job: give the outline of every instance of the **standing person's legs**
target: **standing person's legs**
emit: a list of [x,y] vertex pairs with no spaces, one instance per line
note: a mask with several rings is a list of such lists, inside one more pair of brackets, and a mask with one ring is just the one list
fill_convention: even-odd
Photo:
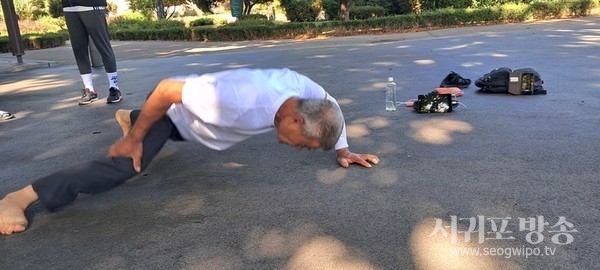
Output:
[[89,51],[89,35],[80,15],[81,12],[64,12],[65,20],[69,34],[71,45],[81,78],[85,88],[82,91],[82,95],[79,101],[79,105],[87,105],[98,99],[97,91],[94,88]]
[[89,35],[80,15],[80,12],[64,12],[65,20],[69,34],[69,38],[74,55],[80,74],[91,74],[91,66],[89,56]]
[[[0,202],[0,234],[9,234],[25,230],[27,226],[27,220],[24,214],[26,208],[34,202],[39,200],[50,211],[70,203],[77,197],[78,193],[94,194],[106,191],[124,182],[135,175],[131,158],[115,158],[107,157],[88,162],[84,162],[56,172],[33,182],[33,184],[15,192],[7,194]],[[169,118],[165,116],[152,127],[144,139],[143,145],[142,170],[146,168],[165,143],[167,139],[182,140],[181,136]],[[135,122],[140,111],[133,111],[130,115],[131,121]]]
[[109,95],[107,98],[107,103],[119,103],[122,99],[122,95],[119,89],[116,59],[111,45],[107,22],[106,21],[106,15],[105,10],[95,10],[91,11],[81,12],[80,18],[85,26],[93,42],[101,56],[105,69],[110,87],[109,88]]
[[80,19],[85,27],[87,32],[101,55],[104,66],[107,73],[112,73],[117,72],[117,67],[115,55],[110,42],[110,38],[106,19],[105,10],[95,10],[89,11],[81,12]]

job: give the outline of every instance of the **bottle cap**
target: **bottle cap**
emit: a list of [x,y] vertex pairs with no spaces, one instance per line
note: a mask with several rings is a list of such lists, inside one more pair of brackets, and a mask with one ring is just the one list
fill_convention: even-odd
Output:
[[393,77],[388,77],[388,82],[389,82],[393,81]]

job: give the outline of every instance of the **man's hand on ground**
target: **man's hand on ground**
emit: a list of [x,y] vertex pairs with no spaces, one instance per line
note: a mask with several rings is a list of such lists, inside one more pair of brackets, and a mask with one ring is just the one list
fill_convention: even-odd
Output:
[[338,158],[338,162],[342,167],[346,168],[353,163],[357,163],[363,166],[368,168],[372,167],[371,163],[374,164],[378,164],[380,160],[377,156],[370,154],[359,154],[350,152],[348,148],[344,148],[337,150]]
[[142,142],[134,140],[130,136],[126,136],[116,142],[111,146],[109,150],[108,155],[112,157],[121,157],[132,158],[134,170],[138,173],[142,172],[141,171],[141,160],[143,149]]

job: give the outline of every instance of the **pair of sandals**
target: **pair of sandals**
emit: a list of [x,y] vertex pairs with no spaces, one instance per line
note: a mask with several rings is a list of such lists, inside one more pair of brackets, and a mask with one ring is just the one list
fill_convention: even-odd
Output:
[[0,114],[0,119],[5,120],[7,120],[15,118],[16,117],[12,114],[8,112],[4,112]]

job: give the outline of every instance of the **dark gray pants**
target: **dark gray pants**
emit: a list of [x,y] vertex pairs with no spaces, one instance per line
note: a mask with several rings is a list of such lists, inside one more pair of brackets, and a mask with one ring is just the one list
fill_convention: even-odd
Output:
[[106,19],[105,10],[90,10],[92,11],[74,12],[64,12],[65,20],[68,30],[71,44],[75,58],[80,74],[87,74],[91,73],[91,67],[89,51],[89,37],[93,42],[102,58],[106,73],[112,73],[117,71],[116,59],[111,46]]
[[[33,182],[32,185],[34,190],[37,194],[41,203],[49,210],[54,210],[59,207],[64,206],[74,201],[79,193],[93,194],[103,192],[121,184],[136,175],[133,166],[132,158],[118,158],[104,157],[92,161],[80,163],[56,172]],[[143,141],[142,171],[146,169],[151,161],[162,148],[168,139],[179,141],[184,140],[168,116],[166,116],[154,124],[147,134]],[[133,124],[141,111],[137,110],[132,112],[130,116]]]

